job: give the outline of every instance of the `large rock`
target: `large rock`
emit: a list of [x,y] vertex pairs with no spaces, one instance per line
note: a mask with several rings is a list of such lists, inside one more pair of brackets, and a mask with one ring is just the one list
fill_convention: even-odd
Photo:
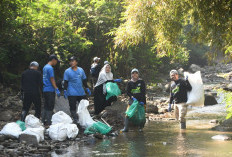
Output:
[[26,142],[26,144],[38,145],[38,143],[37,139],[35,135],[23,134],[22,133],[19,137],[20,142],[22,143]]
[[147,101],[146,108],[146,113],[153,113],[158,114],[158,108],[156,104],[155,103],[151,101]]
[[206,106],[218,104],[217,100],[215,98],[212,94],[205,94],[205,98],[204,105]]
[[204,72],[205,70],[199,66],[195,64],[192,64],[189,68],[189,69],[191,72],[195,72],[199,71]]
[[11,111],[10,110],[6,111],[0,112],[0,121],[10,121],[13,117],[14,113]]
[[232,131],[232,118],[230,119],[228,119],[222,122],[221,124],[216,126],[212,128],[212,130],[223,131],[223,132]]

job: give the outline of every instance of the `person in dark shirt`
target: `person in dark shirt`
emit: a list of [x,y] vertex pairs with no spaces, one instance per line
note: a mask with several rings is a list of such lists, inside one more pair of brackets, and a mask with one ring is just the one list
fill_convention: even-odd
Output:
[[[128,82],[127,87],[127,94],[129,97],[129,102],[128,109],[133,102],[134,101],[138,100],[140,104],[144,106],[145,109],[146,107],[146,87],[145,82],[141,79],[139,77],[139,73],[138,69],[133,69],[131,72],[131,80]],[[120,130],[123,132],[127,132],[128,130],[128,126],[129,120],[127,116],[125,118],[125,124],[124,129]],[[140,130],[144,127],[144,123],[141,127],[140,125]]]
[[96,57],[95,56],[93,60],[94,62],[91,66],[90,72],[92,80],[93,87],[94,87],[98,79],[98,78],[101,68],[100,63],[99,65],[100,58]]
[[40,118],[41,112],[41,99],[42,81],[42,76],[40,72],[38,70],[39,64],[36,62],[34,61],[30,63],[29,69],[28,69],[22,73],[21,82],[21,91],[23,103],[23,106],[21,116],[21,121],[25,121],[25,119],[28,113],[32,103],[34,104],[35,108],[35,116],[38,118]]
[[171,111],[171,104],[175,103],[174,104],[174,110],[176,118],[180,121],[180,128],[182,129],[186,129],[186,121],[185,117],[187,113],[187,104],[186,106],[187,98],[187,92],[192,90],[192,88],[187,77],[186,80],[180,79],[177,71],[175,70],[171,70],[170,73],[170,78],[175,82],[171,85],[170,96],[169,109],[167,110]]

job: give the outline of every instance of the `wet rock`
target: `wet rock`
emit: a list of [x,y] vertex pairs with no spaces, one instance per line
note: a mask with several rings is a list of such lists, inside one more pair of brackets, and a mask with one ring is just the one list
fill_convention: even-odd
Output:
[[0,151],[4,150],[4,146],[2,145],[0,145]]
[[98,139],[103,139],[103,135],[98,133],[97,133],[93,135],[95,136],[94,137]]
[[159,113],[164,113],[168,112],[168,109],[166,108],[160,108],[159,111]]
[[0,142],[4,142],[5,140],[5,136],[4,135],[0,135]]
[[232,131],[232,119],[228,119],[224,121],[219,125],[214,127],[213,126],[212,130],[223,131],[224,132],[228,131]]
[[61,155],[67,153],[68,151],[64,149],[59,149],[55,150],[55,152],[57,155]]
[[38,145],[38,142],[36,136],[32,135],[25,134],[21,134],[19,137],[20,142],[24,142],[22,141],[26,142],[26,144]]
[[205,94],[205,98],[204,105],[206,106],[218,104],[217,100],[215,98],[212,94]]
[[210,120],[209,123],[218,123],[218,120],[216,119],[212,119],[214,120]]
[[147,102],[146,111],[148,113],[153,113],[157,114],[158,113],[158,109],[157,105],[156,105],[152,102]]
[[231,138],[229,136],[225,135],[216,135],[212,137],[210,137],[214,140],[223,140],[223,141],[227,140],[231,140]]
[[13,117],[14,113],[12,111],[8,110],[6,111],[0,112],[0,121],[10,121]]
[[192,64],[189,68],[190,71],[193,72],[202,71],[206,71],[204,69],[199,66],[195,64]]

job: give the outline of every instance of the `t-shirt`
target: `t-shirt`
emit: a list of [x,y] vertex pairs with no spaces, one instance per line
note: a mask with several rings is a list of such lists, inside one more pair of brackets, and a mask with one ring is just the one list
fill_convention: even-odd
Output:
[[43,92],[53,92],[55,91],[54,87],[53,87],[51,82],[50,79],[52,77],[54,77],[54,71],[52,66],[48,64],[46,64],[43,69]]
[[21,88],[24,93],[34,93],[39,94],[39,93],[42,88],[42,76],[40,72],[36,70],[30,69],[27,70],[22,73],[21,84],[22,88]]
[[146,105],[146,87],[145,82],[141,79],[139,79],[139,80],[135,82],[131,81],[128,82],[127,87],[127,94],[131,99],[132,97],[132,96],[138,100],[140,102],[144,102]]
[[68,96],[82,96],[86,95],[85,92],[84,88],[83,87],[83,83],[82,81],[87,78],[86,77],[84,70],[81,68],[79,66],[75,72],[71,67],[67,69],[66,68],[64,75],[64,81],[68,81],[68,85],[67,92]]

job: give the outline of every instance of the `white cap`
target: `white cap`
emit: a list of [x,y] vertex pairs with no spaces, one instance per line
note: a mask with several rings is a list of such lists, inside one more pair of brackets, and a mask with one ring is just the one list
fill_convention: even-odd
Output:
[[174,74],[178,74],[178,71],[174,69],[170,71],[170,76]]
[[32,61],[30,64],[30,67],[35,66],[35,67],[39,67],[39,65],[36,61]]
[[94,57],[93,61],[96,61],[101,59],[97,57]]
[[135,69],[132,69],[131,73],[135,72],[139,73],[138,69],[134,68]]

